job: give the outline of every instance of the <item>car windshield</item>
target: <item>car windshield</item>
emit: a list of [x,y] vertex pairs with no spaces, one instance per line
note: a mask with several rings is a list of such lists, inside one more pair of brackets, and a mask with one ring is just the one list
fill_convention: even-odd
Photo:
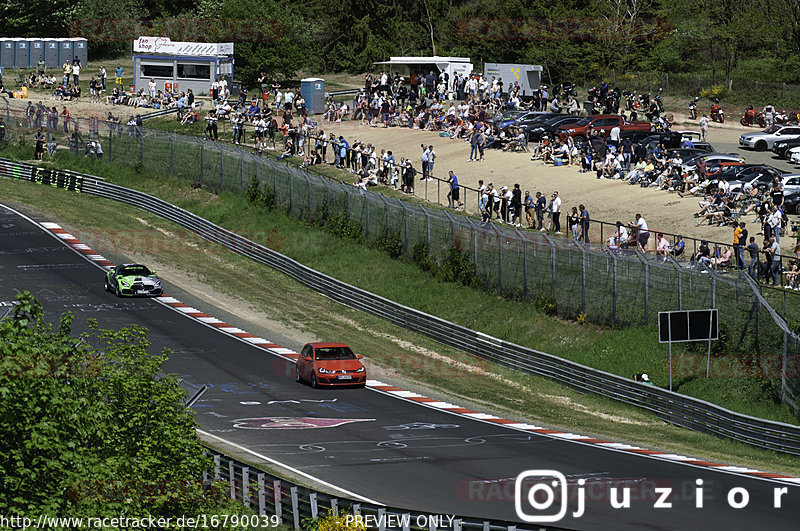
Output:
[[562,117],[549,118],[543,121],[543,125],[550,126],[555,126],[564,124],[569,123],[574,123],[574,121],[570,121],[570,117],[566,116],[560,116]]
[[774,125],[765,129],[764,132],[765,133],[771,134],[776,132],[780,130],[781,128],[780,126]]
[[129,265],[131,266],[126,266],[117,271],[118,276],[149,276],[153,274],[146,266],[142,265]]
[[319,347],[315,349],[315,359],[320,361],[343,360],[356,359],[355,355],[349,347],[342,346],[340,347]]
[[577,123],[576,125],[581,126],[586,126],[590,124],[593,121],[594,117],[590,116],[585,118],[584,118],[578,122]]
[[524,111],[506,111],[499,116],[500,121],[504,121],[511,120],[515,119],[521,116],[526,112]]

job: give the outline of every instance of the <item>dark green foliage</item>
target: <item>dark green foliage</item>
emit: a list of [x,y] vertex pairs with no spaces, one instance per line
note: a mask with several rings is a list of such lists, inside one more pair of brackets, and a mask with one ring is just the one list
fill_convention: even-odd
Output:
[[384,251],[392,258],[400,258],[403,254],[403,249],[404,243],[400,235],[399,231],[395,232],[385,229],[376,239],[374,243],[375,247]]
[[429,247],[426,241],[420,240],[412,246],[412,260],[424,271],[429,271],[431,268],[431,262],[429,252]]
[[553,316],[557,315],[557,311],[556,302],[550,294],[545,294],[543,291],[535,300],[535,306],[540,310],[550,316]]
[[331,214],[328,218],[325,229],[336,237],[348,239],[359,242],[363,240],[363,230],[361,225],[350,220],[346,212],[340,211]]
[[446,250],[439,263],[438,273],[438,277],[443,280],[449,282],[455,282],[467,286],[471,286],[475,283],[472,264],[468,254],[461,247],[457,239],[452,247]]
[[79,342],[69,334],[73,316],[65,312],[57,330],[45,322],[42,306],[28,291],[17,296],[13,316],[0,323],[0,511],[4,514],[112,517],[124,514],[171,516],[226,510],[222,492],[202,490],[202,472],[210,466],[195,433],[196,422],[193,412],[183,406],[184,394],[175,376],[159,374],[169,352],[150,353],[145,329],[134,325],[117,331],[99,329],[96,322],[89,321],[90,331]]
[[246,195],[249,202],[254,205],[264,207],[270,210],[274,209],[276,206],[276,197],[274,191],[266,185],[262,187],[257,179],[253,177],[246,191]]

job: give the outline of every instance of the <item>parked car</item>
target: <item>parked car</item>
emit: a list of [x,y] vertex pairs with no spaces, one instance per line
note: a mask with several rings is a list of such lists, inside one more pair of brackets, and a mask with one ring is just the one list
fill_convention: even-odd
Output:
[[800,165],[800,146],[791,149],[787,151],[786,158],[792,163]]
[[789,193],[800,192],[800,174],[792,174],[783,176],[782,184],[784,188],[784,193],[785,195]]
[[744,164],[744,159],[737,154],[729,153],[728,154],[714,152],[716,153],[703,154],[699,154],[691,158],[684,159],[682,167],[684,173],[694,170],[696,168],[696,164],[702,159],[706,161],[707,167],[707,173],[712,173],[712,167],[715,171],[721,163],[729,163]]
[[538,141],[546,134],[551,137],[555,136],[558,130],[561,125],[567,125],[576,123],[582,119],[582,117],[569,115],[560,115],[540,122],[531,124],[526,127],[522,127],[521,129],[526,132],[530,141]]
[[651,131],[651,125],[647,122],[628,122],[621,116],[608,114],[602,115],[590,115],[576,123],[567,125],[560,126],[557,134],[563,141],[568,137],[573,137],[576,146],[580,147],[588,142],[589,134],[591,130],[598,130],[606,139],[610,134],[613,127],[619,126],[622,133],[629,131]]
[[796,214],[800,215],[800,191],[794,191],[789,193],[784,192],[784,211],[788,214]]
[[310,343],[305,345],[299,354],[296,364],[296,378],[298,382],[305,381],[310,382],[313,388],[317,388],[321,386],[350,386],[355,385],[362,386],[366,385],[366,370],[361,361],[362,356],[354,354],[352,350],[344,343],[329,343]]
[[775,142],[781,140],[800,138],[800,126],[794,125],[773,125],[760,132],[741,134],[739,141],[740,147],[750,148],[759,151],[764,151],[772,148]]
[[795,148],[800,147],[800,137],[795,139],[783,139],[776,141],[773,145],[772,151],[781,158],[785,159],[789,159],[789,151]]
[[785,172],[771,166],[759,164],[746,164],[738,166],[733,166],[724,171],[717,174],[730,184],[730,192],[738,192],[746,183],[750,183],[755,187],[768,187],[775,177],[781,179],[785,176]]
[[653,151],[658,144],[663,144],[667,150],[682,148],[685,140],[691,140],[694,149],[699,150],[697,152],[712,153],[716,150],[707,142],[700,139],[700,133],[693,131],[672,131],[661,133],[652,133],[640,141],[649,151]]

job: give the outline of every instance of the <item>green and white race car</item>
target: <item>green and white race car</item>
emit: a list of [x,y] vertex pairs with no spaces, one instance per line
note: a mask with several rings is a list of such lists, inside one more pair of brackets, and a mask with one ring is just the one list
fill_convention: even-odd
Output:
[[161,280],[151,271],[145,266],[140,264],[123,264],[111,268],[108,272],[105,278],[105,290],[115,293],[118,297],[125,296],[160,296],[163,292]]

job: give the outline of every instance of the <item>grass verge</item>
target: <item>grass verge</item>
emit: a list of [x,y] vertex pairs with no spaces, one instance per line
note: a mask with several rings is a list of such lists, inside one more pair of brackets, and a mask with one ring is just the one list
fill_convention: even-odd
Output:
[[[167,282],[187,284],[204,293],[216,291],[235,298],[250,315],[254,311],[312,336],[342,340],[369,357],[371,375],[435,397],[527,422],[701,458],[800,476],[800,459],[756,449],[665,424],[646,412],[595,396],[582,395],[543,378],[528,376],[490,364],[478,363],[471,356],[442,346],[426,338],[397,328],[381,320],[343,307],[305,288],[277,272],[233,254],[215,245],[198,241],[194,235],[166,221],[133,208],[96,197],[82,195],[66,196],[63,191],[16,181],[0,180],[4,201],[40,219],[56,220],[100,251],[170,265],[186,272],[187,278],[166,276]],[[296,246],[318,245],[312,230],[278,213],[268,217],[313,233],[294,243],[300,232],[262,229],[264,240],[283,251]],[[196,190],[179,189],[175,198],[220,214],[222,198]],[[547,320],[536,327],[561,329],[556,344],[564,341],[566,330],[576,327],[571,323]],[[585,345],[612,333],[583,328]],[[170,182],[155,185],[163,191],[171,188]],[[206,305],[214,305],[214,294],[207,294]],[[141,230],[132,229],[133,222],[141,226]]]

